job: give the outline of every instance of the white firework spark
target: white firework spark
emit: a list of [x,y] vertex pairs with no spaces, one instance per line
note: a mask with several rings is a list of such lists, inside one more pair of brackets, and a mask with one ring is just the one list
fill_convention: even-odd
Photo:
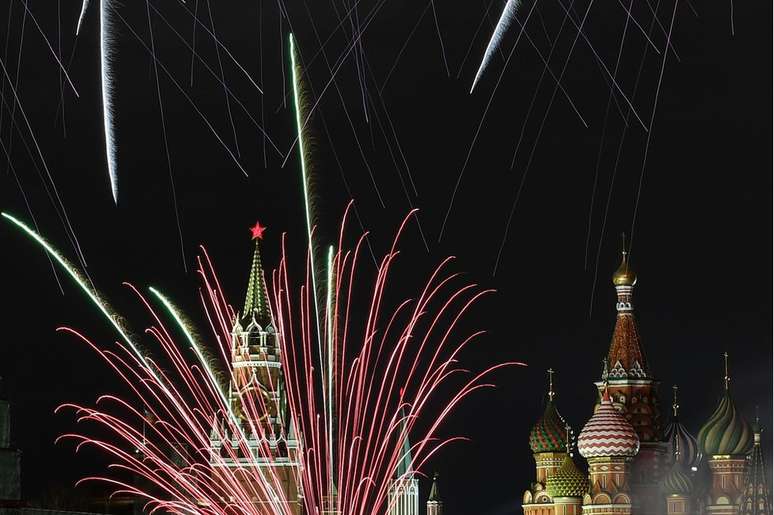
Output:
[[78,36],[85,16],[87,10],[89,5],[89,0],[83,0],[82,6],[75,32],[76,36]]
[[103,119],[107,165],[113,198],[116,205],[118,200],[118,189],[115,140],[113,116],[113,106],[112,95],[113,91],[112,52],[111,24],[109,18],[110,0],[100,0],[100,52],[101,86],[103,109]]
[[498,48],[503,37],[515,17],[517,11],[521,4],[521,0],[508,0],[499,19],[492,36],[487,46],[484,56],[476,74],[470,90],[472,92],[495,52]]

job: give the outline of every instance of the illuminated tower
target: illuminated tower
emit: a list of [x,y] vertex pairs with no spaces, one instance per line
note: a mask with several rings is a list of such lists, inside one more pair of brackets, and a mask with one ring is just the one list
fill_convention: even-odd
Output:
[[739,511],[739,506],[744,489],[744,475],[747,455],[753,443],[753,435],[750,427],[742,415],[738,413],[731,397],[729,387],[730,378],[728,372],[728,354],[724,353],[725,365],[724,390],[717,408],[700,430],[698,437],[699,444],[711,472],[712,482],[706,502],[706,513],[717,515],[736,515]]
[[550,515],[545,513],[546,509],[551,510],[552,499],[546,489],[546,480],[562,466],[567,455],[567,448],[564,421],[558,411],[554,402],[555,394],[553,386],[553,369],[548,369],[549,381],[547,400],[544,412],[532,428],[529,435],[529,444],[532,451],[536,467],[536,477],[529,489],[523,493],[522,506],[525,515]]
[[[419,486],[413,470],[411,448],[407,434],[403,441],[400,458],[395,472],[395,476],[391,483],[388,495],[388,515],[419,515]],[[404,420],[404,428],[402,432],[405,434],[405,417]]]
[[659,482],[662,475],[661,465],[665,460],[668,450],[663,442],[660,411],[657,393],[659,383],[653,378],[643,351],[633,308],[633,291],[638,278],[631,266],[625,250],[622,250],[622,262],[612,278],[617,294],[617,316],[608,354],[604,362],[602,380],[596,383],[601,394],[606,383],[610,398],[614,405],[629,421],[639,437],[640,451],[632,463],[631,486],[635,504],[635,512],[644,515],[661,513]]
[[443,515],[443,503],[440,497],[438,487],[438,474],[436,473],[433,478],[433,481],[428,499],[426,505],[426,515]]
[[[251,229],[255,246],[243,311],[237,314],[232,332],[231,351],[232,380],[229,386],[229,400],[233,412],[239,418],[241,427],[248,440],[246,447],[239,444],[236,438],[230,442],[231,449],[226,448],[229,442],[215,437],[212,442],[213,452],[219,457],[211,461],[214,468],[240,465],[247,468],[246,481],[256,477],[270,478],[271,484],[282,490],[282,497],[287,504],[287,512],[295,515],[303,513],[302,493],[299,486],[299,443],[287,403],[281,351],[269,305],[261,256],[261,242],[265,228],[258,223]],[[256,498],[251,499],[257,506],[278,500]],[[255,492],[255,488],[245,485],[245,491]]]
[[580,455],[587,459],[589,467],[589,492],[584,496],[582,514],[587,515],[628,515],[641,513],[632,510],[630,482],[630,462],[638,453],[640,442],[637,434],[631,424],[614,406],[605,388],[601,401],[594,414],[584,427],[578,438],[578,448]]
[[21,497],[21,481],[20,470],[21,452],[17,449],[12,447],[10,425],[10,404],[6,398],[2,389],[2,383],[0,380],[0,506],[12,507],[20,501]]
[[772,515],[771,493],[769,490],[767,478],[767,470],[761,446],[761,437],[762,429],[757,415],[753,427],[754,438],[753,449],[750,454],[744,492],[740,506],[740,513],[744,515]]

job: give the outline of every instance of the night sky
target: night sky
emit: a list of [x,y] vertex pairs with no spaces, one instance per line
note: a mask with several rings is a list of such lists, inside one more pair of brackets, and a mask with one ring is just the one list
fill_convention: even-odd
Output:
[[[476,31],[489,1],[434,2],[450,75],[426,1],[388,0],[364,31],[361,72],[350,54],[333,84],[326,90],[311,124],[315,195],[321,241],[333,239],[350,191],[377,254],[386,251],[394,230],[413,204],[418,209],[428,253],[416,223],[406,232],[390,294],[392,300],[414,295],[433,265],[448,255],[458,256],[453,268],[496,293],[471,310],[460,333],[486,328],[488,334],[463,355],[463,364],[475,371],[501,361],[522,360],[530,366],[496,374],[497,389],[475,394],[444,426],[443,433],[471,438],[444,451],[425,472],[439,471],[448,514],[514,514],[535,471],[526,436],[542,410],[547,368],[555,368],[559,410],[578,431],[589,417],[615,318],[615,297],[610,278],[620,260],[621,232],[630,234],[637,195],[639,199],[631,258],[639,277],[634,299],[645,355],[661,386],[662,411],[667,415],[672,383],[680,385],[682,421],[695,433],[714,408],[722,388],[722,352],[729,351],[733,394],[738,408],[751,420],[758,404],[763,425],[772,428],[772,249],[771,2],[734,2],[732,35],[731,3],[678,0],[672,38],[675,52],[667,56],[643,175],[647,132],[632,118],[618,159],[627,102],[617,93],[604,124],[610,86],[585,38],[578,39],[561,83],[589,126],[585,128],[560,90],[541,128],[555,84],[547,74],[528,113],[544,65],[525,37],[518,42],[471,153],[441,242],[438,235],[460,170],[504,62],[498,53],[473,94],[467,93],[493,26]],[[94,284],[138,332],[150,322],[122,281],[161,287],[206,331],[197,302],[198,279],[190,270],[199,244],[207,245],[232,303],[242,302],[251,253],[248,227],[258,219],[268,227],[262,255],[269,270],[278,262],[280,234],[289,233],[291,254],[302,256],[306,241],[297,153],[282,167],[282,157],[268,145],[264,167],[264,140],[244,112],[232,102],[235,131],[230,126],[222,88],[198,61],[191,76],[191,54],[159,16],[153,18],[157,55],[232,150],[236,133],[245,177],[176,86],[162,72],[161,87],[188,272],[183,269],[151,60],[129,29],[116,19],[115,100],[120,191],[118,208],[111,198],[105,165],[99,80],[99,18],[92,4],[68,69],[81,97],[64,87],[64,118],[60,109],[59,69],[33,23],[26,19],[18,86],[20,98],[84,252]],[[107,344],[115,337],[103,319],[67,279],[61,295],[45,255],[6,223],[0,231],[4,307],[0,343],[0,377],[13,406],[13,435],[23,454],[24,496],[33,500],[100,470],[102,460],[90,451],[75,456],[71,445],[54,445],[54,438],[75,428],[71,417],[52,414],[60,402],[92,402],[101,393],[122,391],[117,380],[85,345],[54,330],[68,324]],[[338,25],[334,8],[345,13],[348,2],[287,2],[289,19],[280,20],[277,2],[212,2],[218,37],[263,88],[265,127],[284,155],[294,138],[292,109],[281,104],[290,84],[282,47],[291,28],[295,32],[316,100],[330,78],[315,30],[324,41]],[[43,233],[73,261],[77,259],[33,161],[10,124],[5,103],[0,131],[22,189],[2,157],[0,208],[29,220],[25,195]],[[629,24],[618,72],[619,82],[647,127],[650,123],[667,38],[657,24],[650,37],[661,54],[649,47],[639,29]],[[626,17],[622,2],[595,2],[588,11],[583,33],[612,73]],[[546,57],[565,17],[559,0],[539,0],[526,32]],[[10,41],[3,59],[14,77],[22,23],[22,2],[0,7],[1,42]],[[261,97],[222,52],[225,81],[255,119],[261,121]],[[73,34],[81,2],[61,2],[62,52],[66,63],[76,42]],[[190,43],[193,25],[190,15],[176,2],[154,2],[167,21]],[[43,31],[57,47],[56,1],[29,3]],[[126,2],[118,11],[142,39],[149,35],[144,2]],[[558,77],[578,31],[567,21],[550,61]],[[220,71],[212,39],[199,28],[196,49],[216,74]],[[349,22],[324,47],[331,66],[348,46]],[[670,28],[674,0],[650,0],[664,30]],[[647,32],[653,19],[646,3],[635,1],[632,15]],[[511,206],[522,185],[497,273],[493,272]],[[379,2],[364,1],[356,7],[362,22]],[[386,84],[385,80],[420,16],[424,15]],[[519,31],[514,22],[502,46],[508,53]],[[587,12],[587,0],[577,0],[572,8],[577,21]],[[18,112],[15,119],[31,149],[33,144]],[[360,76],[367,94],[369,121],[365,120]],[[199,0],[199,17],[209,25],[205,0]],[[510,160],[523,129],[523,140],[513,169]],[[397,134],[399,151],[385,115],[382,99]],[[523,22],[533,2],[526,1],[517,19]],[[500,2],[493,2],[490,19],[499,17]],[[636,95],[634,89],[644,50],[645,58]],[[401,151],[417,187],[413,193]],[[4,102],[14,101],[4,82]],[[472,40],[472,50],[456,78]]]

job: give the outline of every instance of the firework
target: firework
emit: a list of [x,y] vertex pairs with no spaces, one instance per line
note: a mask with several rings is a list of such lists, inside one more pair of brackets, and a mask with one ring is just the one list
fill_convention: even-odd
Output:
[[470,90],[472,92],[495,52],[499,47],[501,41],[511,24],[516,15],[516,13],[521,4],[521,0],[508,0],[503,10],[496,26],[485,51],[482,61],[478,69]]
[[110,0],[100,0],[100,59],[101,89],[103,113],[103,124],[107,165],[113,199],[117,205],[118,199],[117,154],[115,143],[115,133],[113,115],[113,101],[112,96],[113,92],[112,47],[113,42],[112,25],[109,12],[111,9]]
[[[457,364],[460,351],[483,333],[457,336],[457,324],[471,305],[490,292],[469,284],[458,285],[459,275],[446,271],[452,258],[442,261],[412,299],[402,301],[392,313],[385,305],[391,271],[398,256],[397,243],[409,217],[404,220],[367,289],[359,259],[365,236],[360,237],[352,249],[345,246],[345,215],[337,246],[328,249],[327,295],[323,311],[326,370],[318,370],[310,256],[307,252],[305,280],[292,283],[284,236],[282,257],[267,286],[259,257],[263,226],[253,227],[256,249],[244,310],[237,311],[227,302],[206,249],[197,260],[201,302],[213,337],[204,342],[169,299],[153,287],[149,296],[129,285],[153,320],[146,333],[158,347],[151,353],[144,350],[116,320],[116,315],[80,278],[76,270],[38,234],[10,215],[2,214],[29,235],[65,269],[116,329],[122,339],[113,346],[102,347],[74,329],[60,329],[90,346],[124,382],[130,394],[124,398],[103,394],[92,407],[65,403],[58,411],[72,410],[79,422],[95,424],[110,436],[102,438],[89,437],[88,431],[64,435],[60,438],[100,449],[113,459],[109,475],[84,478],[110,483],[116,491],[145,499],[147,509],[184,513],[216,514],[237,513],[284,515],[307,513],[378,514],[390,505],[389,489],[401,461],[418,471],[438,450],[458,438],[438,438],[438,427],[463,398],[486,385],[484,377],[504,363],[464,378],[449,399],[438,399],[440,386],[467,372]],[[367,291],[367,310],[353,310]],[[156,304],[166,309],[166,316],[157,311]],[[433,412],[430,403],[444,407]]]

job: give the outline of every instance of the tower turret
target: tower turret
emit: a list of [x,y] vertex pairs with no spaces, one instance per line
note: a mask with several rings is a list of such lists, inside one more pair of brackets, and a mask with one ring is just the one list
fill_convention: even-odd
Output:
[[616,321],[607,355],[604,361],[602,379],[596,383],[601,398],[603,388],[607,387],[610,398],[615,407],[625,416],[637,433],[640,443],[640,450],[631,465],[631,486],[635,504],[634,511],[641,515],[656,515],[661,511],[659,481],[663,475],[662,466],[668,454],[668,446],[664,442],[658,395],[659,382],[654,378],[645,355],[634,311],[633,295],[638,279],[623,241],[621,263],[611,278],[616,292]]
[[438,485],[438,473],[435,473],[433,479],[429,496],[426,505],[426,515],[443,515],[443,503],[440,496]]
[[747,454],[753,445],[753,435],[749,425],[742,415],[737,411],[730,393],[730,378],[728,370],[728,353],[724,353],[725,374],[724,379],[724,389],[717,407],[699,432],[698,439],[700,447],[709,467],[712,477],[712,485],[709,492],[709,501],[707,509],[715,515],[736,515],[744,488],[744,474]]
[[567,436],[565,432],[565,423],[558,411],[555,404],[556,395],[553,382],[554,370],[550,368],[547,370],[548,376],[548,391],[546,397],[546,405],[543,413],[532,428],[529,434],[529,446],[532,451],[536,467],[536,477],[529,489],[524,492],[522,506],[525,515],[552,515],[545,513],[547,503],[552,502],[546,488],[546,480],[561,467],[567,454]]
[[[300,462],[298,456],[300,444],[288,408],[281,351],[269,305],[261,254],[261,242],[266,228],[257,223],[250,230],[255,243],[243,311],[236,316],[231,336],[231,380],[228,391],[232,412],[238,417],[242,432],[248,441],[240,441],[237,435],[224,434],[226,429],[214,431],[211,440],[211,464],[216,473],[222,468],[242,466],[242,458],[246,453],[253,457],[244,476],[247,483],[252,475],[273,478],[272,483],[283,490],[281,498],[287,503],[282,512],[294,515],[302,513],[303,494],[298,483]],[[265,499],[255,495],[254,502],[260,512],[262,504],[277,503],[276,499]]]
[[395,472],[388,494],[388,515],[419,515],[419,488],[418,481],[414,473],[412,454],[403,409],[400,413],[401,421],[401,429],[400,433],[403,437],[403,441],[397,466]]
[[744,515],[772,515],[771,493],[769,486],[767,475],[767,470],[761,445],[761,434],[763,430],[757,415],[752,427],[754,437],[753,442],[753,448],[750,454],[748,468],[746,476],[744,492],[740,506],[740,513]]

